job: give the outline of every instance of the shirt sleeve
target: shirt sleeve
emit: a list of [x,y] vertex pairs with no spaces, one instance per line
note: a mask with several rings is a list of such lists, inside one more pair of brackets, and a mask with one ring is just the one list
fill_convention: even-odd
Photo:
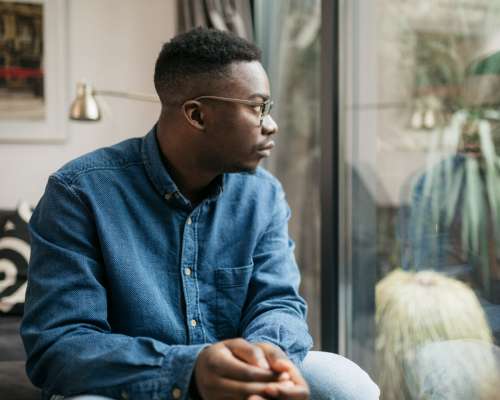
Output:
[[54,394],[68,396],[85,393],[125,399],[186,399],[194,366],[198,355],[205,345],[169,345],[149,337],[131,337],[123,334],[113,333],[107,319],[107,303],[106,276],[93,216],[79,193],[71,186],[52,175],[30,222],[32,249],[28,273],[28,285],[24,317],[20,329],[27,355],[27,372],[33,383],[42,388],[45,399]]
[[240,326],[243,337],[251,342],[267,342],[278,346],[285,351],[292,361],[298,364],[303,360],[312,345],[312,341],[306,321],[307,305],[299,294],[300,275],[294,256],[294,244],[288,234],[288,221],[290,217],[290,210],[285,200],[283,191],[280,189],[272,218],[266,230],[258,241],[253,255],[254,271],[252,276]]

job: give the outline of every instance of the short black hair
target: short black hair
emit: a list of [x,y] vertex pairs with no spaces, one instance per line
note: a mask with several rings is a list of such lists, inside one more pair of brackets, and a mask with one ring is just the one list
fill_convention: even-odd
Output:
[[177,35],[170,41],[164,44],[156,61],[154,76],[154,82],[156,90],[163,104],[174,103],[181,100],[181,96],[189,95],[199,84],[199,77],[209,82],[217,78],[222,78],[228,74],[230,64],[236,62],[249,62],[261,60],[261,51],[256,45],[231,33],[214,29],[202,28],[196,28],[185,33]]

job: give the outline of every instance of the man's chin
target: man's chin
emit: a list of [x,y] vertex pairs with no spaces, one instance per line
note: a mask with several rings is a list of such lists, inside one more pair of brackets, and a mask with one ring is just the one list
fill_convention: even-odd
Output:
[[257,166],[256,166],[252,168],[249,168],[243,169],[239,172],[250,174],[255,174],[257,171]]
[[248,173],[252,174],[256,173],[256,171],[259,165],[258,161],[257,163],[242,164],[236,165],[231,167],[226,170],[227,173]]

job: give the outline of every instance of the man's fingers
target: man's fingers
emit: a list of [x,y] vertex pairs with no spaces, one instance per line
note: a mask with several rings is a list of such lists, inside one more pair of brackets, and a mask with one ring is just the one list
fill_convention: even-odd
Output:
[[[249,350],[253,345],[243,340],[232,340],[218,343],[207,347],[199,354],[195,368],[195,374],[196,384],[201,397],[207,399],[228,398],[236,400],[246,400],[251,396],[260,396],[260,398],[267,399],[266,389],[267,385],[278,384],[279,374],[269,368],[258,367],[240,359],[249,357]],[[264,356],[254,351],[254,360]],[[258,397],[251,400],[262,400]],[[288,376],[282,375],[281,380]],[[285,384],[284,380],[280,384]]]
[[296,385],[305,387],[308,391],[308,385],[297,368],[280,348],[268,343],[258,343],[257,346],[263,350],[267,358],[272,369],[279,374],[278,381],[282,381],[284,382],[290,380]]
[[247,400],[267,400],[263,397],[258,395],[252,395],[248,397]]
[[269,363],[267,362],[266,357],[263,350],[258,346],[248,342],[243,339],[236,339],[223,342],[231,351],[234,355],[243,361],[252,365],[262,368],[266,369],[270,369]]
[[295,400],[305,400],[309,399],[309,391],[308,387],[298,386],[295,386],[291,387],[280,387],[279,390],[278,399]]
[[270,359],[270,364],[272,369],[280,373],[289,372],[289,371],[294,365],[289,360],[282,358],[276,358],[274,359]]
[[307,383],[303,377],[302,376],[298,369],[291,361],[287,360],[283,360],[279,362],[281,362],[289,365],[289,369],[287,371],[290,375],[290,380],[296,384],[296,385],[308,387]]
[[[265,356],[271,368],[275,370],[274,365],[278,360],[284,359],[288,359],[285,353],[278,347],[268,343],[257,343],[256,346],[262,350],[265,354]],[[278,372],[282,372],[284,371],[280,371]]]
[[266,394],[271,397],[276,399],[299,400],[305,400],[309,399],[309,391],[308,386],[298,385],[293,384],[290,380],[285,382],[273,383],[267,385]]
[[280,373],[277,380],[280,381],[287,381],[291,379],[291,377],[289,373],[287,372],[283,372],[281,373]]
[[278,382],[277,384],[278,393],[276,397],[279,399],[296,400],[304,400],[309,399],[309,389],[308,385],[305,380],[300,373],[298,369],[290,360],[286,360],[282,359],[277,361],[276,364],[278,364],[278,369],[282,368],[287,370],[281,374],[289,373],[290,380],[282,382]]
[[288,359],[277,359],[272,363],[272,367],[276,372],[280,372],[280,376],[287,373],[291,381],[298,385],[308,385],[304,379],[295,365]]
[[259,396],[265,398],[266,394],[266,388],[269,383],[249,382],[241,382],[224,378],[220,378],[220,379],[217,385],[220,389],[220,393],[230,396],[231,399],[235,398],[245,400],[250,396]]
[[212,366],[212,370],[219,376],[238,381],[247,382],[270,382],[276,380],[276,373],[269,369],[265,369],[245,363],[237,358],[229,351],[228,351],[224,358],[219,360],[218,363]]
[[307,383],[306,381],[302,376],[302,375],[297,367],[289,360],[279,360],[278,365],[279,363],[278,368],[280,368],[283,364],[283,368],[290,374],[290,380],[297,385],[307,387]]

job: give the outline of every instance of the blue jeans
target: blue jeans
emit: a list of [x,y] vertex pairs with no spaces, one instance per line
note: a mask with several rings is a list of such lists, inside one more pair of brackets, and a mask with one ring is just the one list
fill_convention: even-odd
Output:
[[[379,399],[380,392],[378,387],[362,369],[350,360],[336,354],[323,352],[311,351],[306,357],[301,368],[301,372],[309,384],[311,392],[311,400],[375,400]],[[65,398],[65,400],[112,400],[106,397],[90,395],[82,395],[69,398]],[[54,396],[53,400],[63,398]]]

